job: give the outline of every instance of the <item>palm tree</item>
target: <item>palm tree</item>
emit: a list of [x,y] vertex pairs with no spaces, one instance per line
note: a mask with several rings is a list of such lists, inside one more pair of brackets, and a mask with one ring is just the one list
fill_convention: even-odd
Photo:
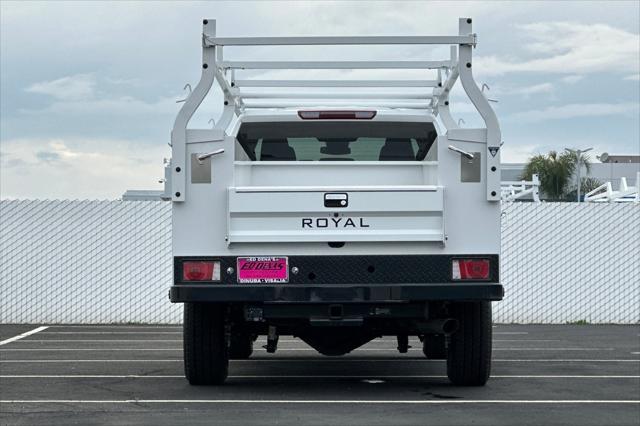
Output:
[[[581,178],[581,194],[584,195],[593,190],[599,187],[604,183],[599,180],[592,177]],[[577,186],[574,184],[572,184],[566,195],[566,200],[572,201],[576,200],[577,192]]]
[[[587,174],[589,174],[591,170],[591,160],[589,155],[581,152],[580,156],[579,161],[581,168],[582,166],[586,170]],[[573,151],[569,151],[565,154],[572,160],[574,164],[578,163],[577,155],[576,151],[571,150]]]
[[568,153],[559,154],[555,151],[550,151],[547,155],[539,154],[534,156],[529,159],[526,165],[521,179],[527,180],[531,180],[533,174],[537,174],[540,180],[540,189],[552,200],[558,201],[565,199],[566,193],[576,166],[575,155]]
[[[577,178],[574,187],[579,189],[576,194],[572,194],[572,198],[580,203],[582,196],[581,198],[580,194],[586,194],[582,189],[582,184],[581,173],[583,166],[586,170],[587,174],[589,174],[591,169],[590,163],[590,159],[586,152],[592,150],[592,147],[585,150],[578,150],[565,148],[565,149],[576,165]],[[571,199],[567,193],[567,198],[570,202]]]

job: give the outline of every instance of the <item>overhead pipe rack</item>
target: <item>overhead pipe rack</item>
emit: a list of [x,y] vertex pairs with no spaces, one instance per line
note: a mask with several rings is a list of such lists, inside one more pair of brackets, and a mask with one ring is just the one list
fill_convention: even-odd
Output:
[[[501,134],[496,115],[472,75],[472,49],[476,46],[477,38],[473,32],[471,18],[460,18],[459,23],[459,34],[452,36],[366,36],[342,37],[216,37],[216,20],[204,19],[203,24],[202,47],[202,73],[200,81],[186,99],[175,121],[172,135],[173,159],[171,181],[173,202],[185,201],[185,175],[179,170],[185,170],[186,156],[186,144],[193,140],[201,141],[207,138],[222,138],[233,117],[242,114],[247,108],[290,108],[318,106],[372,108],[397,108],[419,110],[439,117],[451,136],[464,139],[472,129],[460,129],[450,113],[450,91],[459,79],[467,95],[485,122],[486,137],[473,141],[486,144],[487,201],[499,201],[501,196],[499,175]],[[450,45],[449,59],[422,61],[409,60],[341,61],[245,61],[225,60],[223,50],[225,46],[336,46],[341,45]],[[236,70],[309,70],[313,69],[359,70],[437,70],[437,79],[356,79],[352,80],[308,79],[235,79]],[[223,112],[213,131],[187,130],[188,123],[215,81],[220,85],[224,95]],[[431,91],[416,93],[370,91],[363,93],[340,90],[346,88],[373,88],[378,89],[425,88]],[[281,91],[276,94],[247,89],[274,88],[316,88],[331,89],[320,92]]]

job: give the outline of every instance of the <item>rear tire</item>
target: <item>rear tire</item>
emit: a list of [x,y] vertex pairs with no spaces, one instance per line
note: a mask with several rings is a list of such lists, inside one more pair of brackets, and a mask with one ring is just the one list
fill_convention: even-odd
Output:
[[447,374],[451,382],[456,385],[467,386],[481,386],[485,385],[490,376],[492,347],[492,319],[490,302],[468,302],[451,304],[450,312],[453,317],[459,321],[459,329],[450,336],[447,361]]
[[227,379],[229,358],[228,353],[228,340],[225,328],[225,307],[216,304],[194,303],[184,303],[183,341],[185,376],[191,385],[209,385],[222,384]]
[[248,359],[252,355],[253,349],[253,343],[254,341],[253,336],[245,334],[232,334],[230,338],[230,342],[229,359]]
[[423,352],[425,356],[429,359],[441,360],[447,358],[446,340],[446,336],[442,334],[435,335],[425,335],[422,342],[423,346]]

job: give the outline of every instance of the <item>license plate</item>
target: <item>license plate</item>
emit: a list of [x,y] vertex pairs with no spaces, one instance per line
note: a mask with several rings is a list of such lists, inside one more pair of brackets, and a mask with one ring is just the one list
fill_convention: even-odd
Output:
[[241,257],[237,259],[238,283],[288,283],[288,257]]

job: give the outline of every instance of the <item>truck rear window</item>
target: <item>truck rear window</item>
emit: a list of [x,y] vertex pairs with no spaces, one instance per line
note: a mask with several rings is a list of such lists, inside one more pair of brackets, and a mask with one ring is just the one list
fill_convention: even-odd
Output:
[[243,123],[238,133],[237,140],[249,158],[254,161],[423,161],[437,137],[433,123],[399,122],[365,122],[343,121],[324,121],[322,122],[289,122]]

